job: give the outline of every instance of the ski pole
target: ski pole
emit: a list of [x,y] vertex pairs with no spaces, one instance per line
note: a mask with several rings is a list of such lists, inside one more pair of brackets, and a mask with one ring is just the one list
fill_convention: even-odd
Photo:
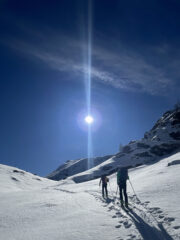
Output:
[[118,184],[117,187],[116,194],[114,202],[116,202],[118,190]]
[[111,192],[112,197],[114,198],[114,196],[113,192],[111,188],[110,182],[107,183],[109,183],[109,187]]
[[133,186],[129,178],[129,182],[134,193],[134,194],[139,202],[141,202],[139,198],[138,198]]
[[116,196],[117,196],[118,190],[118,186],[117,184]]
[[136,194],[132,184],[129,178],[129,182],[133,191],[135,196],[136,196]]
[[[143,207],[147,210],[147,213],[149,213],[158,225],[159,229],[161,230],[161,227],[158,221],[154,215],[153,216],[153,212],[152,214],[146,206]],[[136,197],[136,198],[139,202],[139,203],[143,204],[142,203],[138,197],[136,193],[130,180],[129,178],[129,180],[130,184],[134,193]],[[159,233],[162,234],[161,232]]]

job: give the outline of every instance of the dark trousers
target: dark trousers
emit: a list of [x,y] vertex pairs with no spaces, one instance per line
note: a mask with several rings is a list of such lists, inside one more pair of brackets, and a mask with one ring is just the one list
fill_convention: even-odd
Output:
[[128,204],[127,187],[126,182],[123,182],[119,184],[119,190],[120,196],[120,200],[123,204],[123,195],[124,193],[125,203]]
[[107,184],[102,184],[102,195],[104,198],[104,189],[106,193],[106,197],[108,197]]

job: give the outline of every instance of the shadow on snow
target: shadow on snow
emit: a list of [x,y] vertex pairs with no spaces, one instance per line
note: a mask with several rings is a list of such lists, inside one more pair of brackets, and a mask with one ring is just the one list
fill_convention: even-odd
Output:
[[137,229],[141,235],[143,239],[148,240],[173,240],[173,238],[169,235],[161,224],[158,225],[160,230],[156,229],[156,228],[151,226],[142,219],[141,217],[131,210],[130,210],[126,212],[129,215],[133,221]]

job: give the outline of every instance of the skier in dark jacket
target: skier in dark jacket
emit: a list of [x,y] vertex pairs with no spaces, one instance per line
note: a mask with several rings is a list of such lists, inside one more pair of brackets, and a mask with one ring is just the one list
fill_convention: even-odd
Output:
[[128,207],[128,202],[127,189],[127,185],[126,183],[129,178],[128,173],[128,169],[126,167],[122,167],[118,170],[117,175],[117,183],[119,187],[119,191],[120,195],[121,206],[123,207],[123,195],[124,193],[125,202],[125,206]]
[[105,175],[102,175],[99,183],[99,187],[100,186],[102,181],[102,195],[104,199],[104,189],[106,193],[106,198],[108,198],[107,182],[108,183],[109,182],[109,178]]

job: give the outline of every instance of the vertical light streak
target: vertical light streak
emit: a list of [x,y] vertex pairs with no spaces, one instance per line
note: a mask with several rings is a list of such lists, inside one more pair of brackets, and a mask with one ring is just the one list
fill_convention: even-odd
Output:
[[[87,77],[87,108],[88,116],[91,116],[91,74],[92,60],[91,55],[92,57],[92,3],[91,1],[93,0],[89,0],[88,3],[88,34],[87,41],[88,41],[87,45],[88,47],[87,52],[88,56],[87,60],[88,60],[87,66],[88,64]],[[88,168],[89,170],[92,166],[93,168],[92,153],[92,133],[91,124],[88,124],[88,142],[87,146],[88,156]]]

